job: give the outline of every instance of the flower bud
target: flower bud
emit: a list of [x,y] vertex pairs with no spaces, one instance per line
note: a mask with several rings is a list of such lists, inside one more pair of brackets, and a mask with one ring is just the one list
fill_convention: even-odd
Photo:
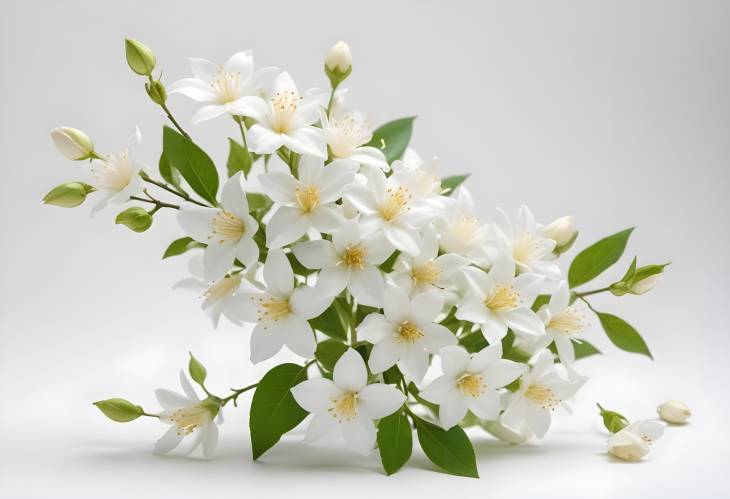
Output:
[[650,446],[641,437],[634,433],[626,430],[623,430],[613,435],[612,435],[608,442],[608,451],[617,458],[629,461],[637,461],[644,457],[649,452]]
[[349,47],[344,41],[339,41],[330,49],[326,56],[325,63],[325,71],[330,81],[333,88],[337,86],[349,76],[352,70],[352,55]]
[[634,258],[628,270],[621,280],[609,286],[609,289],[614,295],[619,296],[629,293],[636,295],[641,295],[651,290],[661,280],[665,267],[669,264],[653,265],[649,265],[636,268],[636,258]]
[[554,251],[555,254],[559,255],[569,250],[577,237],[578,233],[574,226],[574,217],[570,216],[565,216],[555,220],[542,229],[542,233],[546,238],[554,240],[556,244]]
[[91,139],[83,132],[77,129],[69,127],[59,127],[51,130],[51,137],[57,149],[67,158],[73,160],[84,160],[94,156],[94,148]]
[[640,295],[645,293],[653,289],[656,284],[660,281],[662,277],[662,273],[656,273],[658,274],[653,274],[632,283],[629,292],[635,295]]
[[95,402],[93,404],[108,417],[113,420],[119,422],[128,422],[136,419],[145,413],[144,412],[143,408],[124,399],[118,398],[109,399]]
[[670,400],[657,407],[657,412],[664,421],[675,424],[685,424],[691,415],[691,412],[687,405],[677,400]]
[[163,84],[159,80],[155,80],[150,83],[145,83],[145,88],[149,96],[153,102],[159,105],[165,104],[167,97],[167,93],[165,88]]
[[125,39],[125,51],[128,64],[133,71],[140,75],[149,76],[156,65],[156,58],[152,51],[146,46],[138,41],[131,39]]
[[115,220],[116,224],[122,224],[126,226],[130,229],[136,232],[144,232],[152,225],[153,217],[147,211],[140,207],[131,207],[118,214]]
[[597,404],[600,411],[600,414],[603,420],[604,425],[608,431],[615,434],[620,431],[629,426],[629,421],[621,414],[617,412],[613,411],[606,410],[599,404]]
[[79,182],[73,182],[58,185],[54,188],[43,198],[43,203],[68,208],[79,206],[84,202],[88,193],[93,192],[95,188],[87,184]]

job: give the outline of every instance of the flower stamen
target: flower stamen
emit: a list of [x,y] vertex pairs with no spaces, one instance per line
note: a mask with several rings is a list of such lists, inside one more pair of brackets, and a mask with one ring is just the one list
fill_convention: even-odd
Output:
[[538,384],[532,384],[527,389],[525,393],[525,397],[540,406],[542,409],[550,411],[554,410],[557,405],[562,401],[556,397],[552,389],[544,385]]
[[419,267],[413,267],[410,273],[411,278],[414,284],[433,284],[437,282],[441,274],[441,270],[437,264],[432,260]]
[[395,337],[396,343],[402,343],[413,344],[420,340],[424,335],[423,329],[408,321],[404,321],[398,326]]
[[493,312],[505,312],[513,310],[517,308],[521,305],[521,299],[519,294],[510,284],[498,284],[493,290],[490,297],[485,300],[485,306]]
[[169,420],[176,426],[178,435],[187,435],[191,433],[196,429],[208,423],[211,418],[211,414],[209,410],[199,405],[198,405],[178,409],[169,416]]
[[457,388],[464,394],[472,397],[473,398],[477,398],[484,393],[487,387],[485,382],[482,376],[474,374],[464,373],[457,381]]
[[242,220],[228,211],[223,209],[218,211],[212,222],[212,232],[208,239],[216,240],[220,244],[239,241],[245,232],[245,226]]
[[386,189],[386,194],[387,198],[384,204],[380,208],[380,213],[383,219],[389,222],[391,222],[399,216],[410,209],[409,204],[412,198],[407,188],[403,187],[398,187],[396,190],[390,187]]
[[202,296],[206,299],[216,301],[233,294],[238,288],[244,276],[240,273],[233,275],[224,277],[215,283],[204,292]]
[[319,206],[320,200],[319,188],[313,185],[305,186],[298,185],[295,189],[295,197],[303,213],[311,213]]
[[358,396],[358,392],[347,392],[337,398],[334,397],[329,400],[334,404],[328,410],[332,416],[340,422],[346,421],[350,421],[357,417]]
[[367,255],[367,248],[360,244],[347,247],[341,259],[341,263],[343,263],[350,268],[359,268],[360,270],[364,269],[365,259]]
[[555,330],[567,335],[574,335],[583,331],[587,324],[583,315],[578,310],[573,307],[569,307],[552,318],[547,327],[549,329]]

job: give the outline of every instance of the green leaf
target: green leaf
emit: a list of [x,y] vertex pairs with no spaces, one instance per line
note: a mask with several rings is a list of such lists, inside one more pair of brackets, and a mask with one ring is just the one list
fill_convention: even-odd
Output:
[[395,250],[386,260],[381,263],[379,267],[384,273],[388,273],[392,272],[395,263],[397,258],[401,254],[400,250]]
[[230,138],[229,139],[229,153],[227,163],[227,173],[229,178],[239,171],[243,171],[244,177],[248,177],[250,171],[253,163],[251,155],[245,146]]
[[346,344],[336,340],[326,340],[319,343],[316,349],[315,356],[319,362],[326,370],[333,371],[335,364],[348,348]]
[[162,259],[180,255],[192,249],[199,248],[203,248],[207,246],[206,244],[198,242],[189,237],[183,237],[174,241],[168,246],[163,255]]
[[143,408],[119,397],[110,399],[94,402],[94,405],[100,410],[109,418],[118,422],[128,422],[136,419],[141,416],[144,412]]
[[297,404],[290,391],[292,387],[306,379],[306,368],[292,363],[285,363],[277,366],[268,371],[259,382],[252,399],[249,422],[252,445],[253,459],[256,459],[278,442],[283,435],[295,427],[309,414]]
[[622,319],[612,314],[597,312],[601,324],[608,337],[614,345],[623,350],[629,352],[643,354],[654,360],[646,344],[638,332],[632,326]]
[[533,311],[537,312],[543,305],[547,305],[549,302],[551,297],[550,295],[546,295],[542,294],[544,295],[538,295],[535,300],[531,308]]
[[249,211],[255,211],[259,210],[266,211],[273,205],[272,200],[267,196],[263,194],[259,193],[250,193],[250,192],[246,194],[247,201],[249,205]]
[[578,343],[574,342],[573,344],[575,352],[575,356],[576,360],[594,355],[600,355],[603,353],[592,344],[586,340],[582,340]]
[[465,348],[469,353],[477,352],[487,347],[488,343],[480,330],[471,333],[467,333],[459,339],[459,344]]
[[195,358],[191,352],[189,352],[190,357],[188,366],[188,370],[191,378],[197,383],[203,387],[205,380],[207,376],[207,371],[205,367]]
[[392,121],[385,124],[374,131],[371,141],[366,145],[380,149],[385,156],[388,164],[400,158],[406,150],[412,134],[413,122],[417,117],[413,116]]
[[217,205],[216,197],[219,184],[218,172],[213,162],[207,154],[195,144],[170,127],[165,126],[163,133],[163,151],[172,168],[176,168],[193,190],[212,205]]
[[463,429],[457,425],[446,431],[440,427],[416,417],[414,417],[419,442],[426,456],[436,465],[449,473],[460,476],[478,478],[475,453],[472,444]]
[[412,451],[412,429],[405,415],[399,411],[380,420],[378,426],[377,441],[382,464],[386,473],[390,475],[398,471],[410,458]]
[[447,196],[451,195],[457,188],[460,185],[471,175],[469,174],[465,174],[463,175],[459,175],[447,177],[442,179],[441,183],[442,191],[442,195]]
[[623,253],[633,228],[630,228],[603,239],[582,251],[576,256],[571,264],[568,274],[568,279],[570,288],[576,287],[588,282],[596,277],[618,261]]
[[174,169],[170,164],[163,151],[160,157],[158,165],[159,172],[162,178],[168,183],[172,185],[182,192],[185,192],[182,187],[181,184],[180,174],[178,170]]
[[309,320],[310,325],[315,329],[330,337],[344,341],[347,341],[349,326],[348,318],[350,313],[340,299],[335,299],[331,305],[319,316],[313,319]]
[[404,379],[403,375],[397,366],[398,365],[394,365],[390,367],[390,368],[383,372],[383,379],[386,384],[398,384]]
[[118,214],[115,219],[115,223],[124,225],[135,232],[141,233],[149,229],[153,222],[153,218],[151,214],[141,207],[130,207]]

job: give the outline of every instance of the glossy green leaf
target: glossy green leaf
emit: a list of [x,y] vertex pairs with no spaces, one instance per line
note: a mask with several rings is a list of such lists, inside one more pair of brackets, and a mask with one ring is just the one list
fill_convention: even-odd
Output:
[[581,339],[579,343],[574,342],[573,344],[575,352],[575,358],[578,359],[585,358],[594,355],[600,355],[603,353],[589,342],[585,340]]
[[295,427],[309,414],[298,405],[290,391],[292,387],[303,381],[307,378],[305,367],[290,363],[285,363],[277,366],[268,371],[259,382],[252,399],[249,422],[252,446],[253,458],[256,459],[278,442],[283,435]]
[[409,143],[412,134],[413,124],[416,116],[399,119],[389,122],[383,125],[374,131],[371,140],[367,145],[381,150],[385,156],[389,164],[394,161],[401,158]]
[[190,360],[189,358],[188,370],[191,378],[202,387],[204,383],[207,376],[207,371],[203,364],[194,357],[191,352],[189,352]]
[[163,132],[163,153],[172,168],[177,169],[188,184],[195,192],[212,205],[217,205],[216,197],[219,185],[218,173],[212,160],[202,149],[173,129],[166,126]]
[[189,237],[183,237],[174,241],[168,246],[163,255],[162,259],[168,258],[173,256],[177,256],[183,254],[192,249],[199,248],[203,248],[207,246],[203,243],[198,242]]
[[259,193],[252,193],[248,192],[246,196],[250,211],[256,211],[260,210],[263,212],[267,211],[272,205],[272,200],[267,196],[263,194]]
[[476,465],[476,458],[474,449],[468,437],[462,428],[457,425],[447,431],[436,425],[415,417],[416,428],[419,442],[426,456],[436,465],[449,473],[460,476],[478,478],[479,474]]
[[585,284],[599,275],[619,260],[623,253],[633,228],[630,228],[605,238],[580,252],[574,259],[569,269],[568,276],[569,285],[572,288]]
[[330,337],[346,341],[348,338],[349,322],[348,318],[350,313],[346,308],[346,304],[340,299],[335,299],[331,305],[319,316],[313,319],[309,320],[310,325],[315,329]]
[[632,326],[622,319],[612,314],[604,313],[597,313],[602,326],[608,337],[614,345],[623,350],[629,352],[643,354],[654,360],[645,342],[638,332]]
[[253,163],[251,154],[245,146],[230,138],[229,139],[229,152],[227,162],[227,173],[229,178],[239,171],[242,171],[245,177],[248,177],[250,171]]
[[159,173],[164,180],[182,192],[185,192],[181,185],[181,181],[180,174],[176,169],[172,167],[163,152],[160,156],[158,164]]
[[412,452],[412,429],[406,417],[402,412],[399,411],[391,415],[381,419],[378,424],[377,442],[382,464],[386,473],[390,475],[396,472],[410,459]]
[[447,177],[442,179],[441,183],[442,191],[442,195],[448,196],[452,194],[471,174],[466,174],[464,175],[459,175]]
[[348,348],[346,344],[336,340],[326,340],[319,343],[316,349],[315,356],[323,368],[329,371],[333,371],[335,364]]

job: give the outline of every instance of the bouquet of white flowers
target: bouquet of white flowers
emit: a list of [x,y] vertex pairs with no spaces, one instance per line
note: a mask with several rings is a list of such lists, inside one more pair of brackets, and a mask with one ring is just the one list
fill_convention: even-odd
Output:
[[[494,223],[482,223],[464,183],[468,175],[440,177],[436,161],[425,162],[408,146],[414,118],[397,119],[372,131],[364,114],[347,108],[341,85],[353,69],[349,46],[339,41],[326,56],[324,67],[331,89],[301,92],[288,72],[273,67],[255,68],[252,52],[237,52],[223,66],[197,57],[190,60],[193,76],[166,86],[152,75],[157,63],[152,51],[138,41],[126,40],[126,60],[133,71],[144,78],[147,95],[163,110],[172,126],[165,126],[157,179],[133,152],[141,137],[137,129],[127,149],[117,154],[98,154],[87,134],[67,126],[51,131],[56,147],[69,159],[91,161],[90,179],[58,185],[43,199],[48,204],[75,208],[89,196],[100,198],[93,211],[111,204],[130,204],[115,219],[135,232],[148,231],[158,210],[174,209],[184,236],[170,243],[162,258],[191,253],[190,276],[177,285],[200,292],[203,308],[216,328],[221,315],[250,332],[250,359],[254,364],[273,358],[284,346],[305,361],[276,365],[258,381],[228,394],[213,394],[206,388],[206,369],[191,353],[187,373],[205,395],[201,397],[181,371],[182,394],[161,388],[155,392],[163,411],[154,414],[125,399],[115,398],[94,403],[108,417],[122,423],[149,416],[171,426],[154,447],[159,453],[173,450],[189,434],[209,457],[216,445],[223,409],[248,390],[255,390],[250,411],[250,431],[254,460],[276,444],[282,436],[308,418],[306,443],[329,444],[341,440],[350,448],[365,455],[377,448],[386,473],[394,473],[410,459],[414,431],[427,458],[450,474],[477,476],[475,454],[464,427],[479,426],[499,438],[517,443],[547,434],[553,410],[576,393],[586,379],[575,366],[577,360],[600,352],[580,335],[588,325],[584,313],[594,314],[610,340],[619,348],[652,357],[640,334],[619,316],[595,310],[588,299],[594,294],[608,292],[617,296],[646,293],[661,278],[665,265],[637,266],[636,258],[618,282],[588,290],[582,288],[618,261],[633,230],[627,228],[578,252],[565,276],[557,262],[577,239],[572,216],[541,225],[524,205],[513,218],[499,209]],[[241,140],[228,139],[227,179],[221,187],[217,167],[168,109],[168,94],[181,94],[202,103],[192,122],[228,116]],[[641,445],[657,436],[653,425],[632,428],[622,415],[601,409],[606,424],[624,444]],[[257,177],[263,193],[248,189],[253,164],[265,172]],[[440,376],[426,376],[436,359]]]

